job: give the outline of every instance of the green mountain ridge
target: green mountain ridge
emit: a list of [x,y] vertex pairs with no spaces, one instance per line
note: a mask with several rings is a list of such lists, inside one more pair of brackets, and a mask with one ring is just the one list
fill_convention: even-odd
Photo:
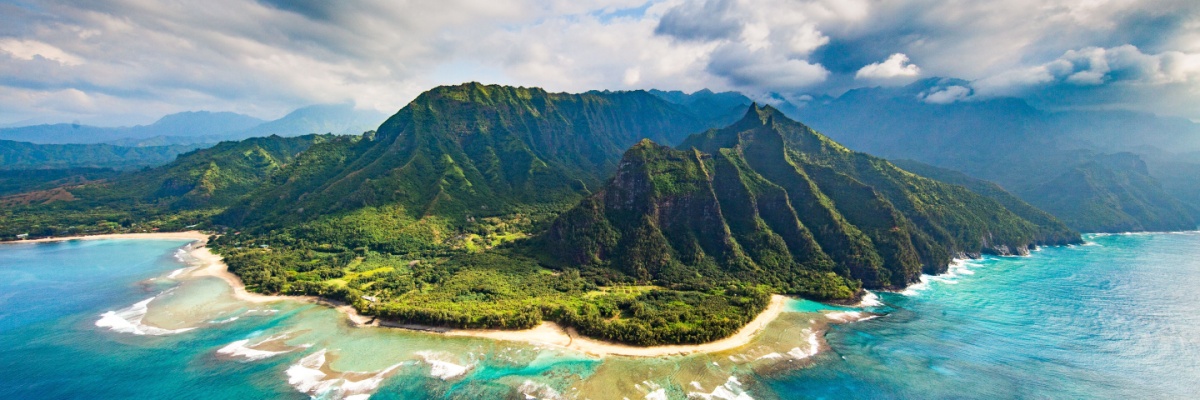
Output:
[[[1193,211],[1168,193],[1158,181],[1150,176],[1146,164],[1136,155],[1129,153],[1119,153],[1110,155],[1098,156],[1092,160],[1075,166],[1057,177],[1025,191],[1034,204],[1059,217],[1062,221],[1083,231],[1094,232],[1166,231],[1195,229],[1198,221],[1193,218]],[[1061,197],[1060,193],[1070,193]]]
[[1078,242],[1078,235],[1050,218],[1047,225],[1036,225],[1016,215],[997,202],[959,187],[919,177],[877,158],[850,151],[769,107],[752,107],[743,120],[729,127],[691,136],[676,151],[645,140],[627,152],[616,175],[608,185],[559,218],[546,233],[544,247],[565,262],[614,268],[634,279],[668,285],[731,279],[771,285],[784,292],[825,299],[852,298],[859,285],[874,289],[898,289],[918,280],[921,273],[943,273],[953,256],[989,254],[1026,254],[1031,246]]
[[65,187],[71,194],[69,201],[52,201],[18,206],[21,194],[0,199],[1,204],[8,198],[9,205],[0,208],[0,236],[12,236],[23,233],[39,236],[106,233],[131,229],[177,229],[206,221],[214,213],[239,201],[267,182],[269,178],[314,143],[339,139],[331,136],[308,135],[288,138],[277,137],[253,138],[238,142],[224,142],[212,147],[181,154],[174,162],[158,167],[114,176],[102,175],[105,179],[80,181]]
[[1038,208],[1024,201],[993,182],[975,178],[960,172],[948,169],[937,167],[912,160],[888,160],[893,164],[907,171],[932,179],[951,184],[965,187],[974,192],[992,199],[1019,216],[1038,225],[1061,231],[1071,231],[1066,225],[1049,213]]
[[531,206],[574,202],[613,170],[623,150],[644,136],[668,142],[681,140],[685,135],[716,125],[720,121],[707,121],[644,92],[591,92],[579,94],[551,93],[538,89],[469,84],[439,87],[426,92],[385,122],[371,139],[355,143],[352,148],[331,150],[345,155],[338,165],[328,167],[321,179],[281,178],[285,181],[246,205],[230,210],[220,220],[231,225],[302,221],[308,213],[332,214],[366,207],[398,205],[412,218],[431,216],[452,216],[459,220],[473,216],[502,214]]
[[[319,135],[255,138],[190,152],[163,166],[0,199],[0,238],[157,230],[207,229],[221,233],[208,243],[253,292],[315,296],[348,302],[363,314],[401,322],[461,328],[525,329],[550,320],[592,337],[639,345],[706,342],[731,335],[765,308],[772,293],[793,294],[815,299],[851,301],[865,288],[900,289],[926,273],[943,272],[952,257],[1024,253],[1030,246],[1078,242],[1079,236],[1057,224],[1025,221],[997,202],[960,187],[921,178],[877,158],[853,152],[770,108],[745,107],[740,116],[705,111],[733,106],[738,99],[718,96],[703,105],[676,105],[648,92],[549,93],[541,89],[470,84],[432,88],[373,131],[354,136]],[[679,144],[676,150],[653,142]]]
[[105,144],[38,144],[5,140],[0,140],[0,170],[33,169],[105,168],[124,169],[134,169],[165,164],[175,159],[178,155],[204,146],[196,144],[141,147],[130,147]]

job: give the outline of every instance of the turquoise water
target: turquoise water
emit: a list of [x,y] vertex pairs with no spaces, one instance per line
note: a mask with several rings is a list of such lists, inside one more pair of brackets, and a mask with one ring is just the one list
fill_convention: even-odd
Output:
[[830,307],[798,300],[751,345],[722,353],[653,359],[599,358],[543,346],[349,326],[341,315],[327,307],[291,302],[253,304],[234,300],[223,281],[193,275],[178,258],[181,241],[112,240],[0,245],[0,398],[365,398],[373,399],[578,397],[597,398],[974,398],[1133,398],[1194,397],[1200,390],[1200,317],[1196,317],[1194,288],[1200,287],[1200,233],[1094,236],[1088,246],[1043,249],[1030,257],[981,259],[958,264],[950,275],[932,278],[904,293],[880,293],[883,304],[865,308]]
[[1194,398],[1200,394],[1200,321],[1196,291],[1200,284],[1200,233],[1192,233],[1092,236],[1087,246],[1043,249],[1030,257],[985,259],[967,263],[970,273],[938,281],[908,295],[886,294],[882,298],[896,309],[882,318],[832,328],[826,337],[833,351],[818,356],[814,367],[785,373],[770,380],[770,390],[797,398]]

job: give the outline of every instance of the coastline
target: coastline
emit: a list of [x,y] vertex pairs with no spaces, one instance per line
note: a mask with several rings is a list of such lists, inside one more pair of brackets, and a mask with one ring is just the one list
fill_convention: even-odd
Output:
[[0,243],[36,243],[77,240],[123,239],[170,240],[185,239],[192,240],[188,254],[197,264],[185,274],[190,277],[214,277],[225,281],[231,288],[233,297],[239,300],[254,303],[268,303],[280,301],[295,301],[320,304],[333,308],[343,313],[353,325],[360,327],[383,327],[455,337],[471,337],[503,341],[512,341],[559,347],[596,356],[654,357],[716,352],[737,348],[749,343],[784,311],[787,297],[773,294],[767,307],[750,322],[733,335],[716,341],[699,344],[668,345],[643,347],[603,341],[583,336],[573,330],[546,320],[536,327],[524,330],[470,330],[443,328],[394,323],[359,314],[352,306],[311,296],[287,296],[265,295],[247,291],[241,279],[230,272],[220,256],[211,252],[207,245],[208,235],[198,231],[179,232],[116,234],[49,238],[4,242]]
[[206,243],[209,236],[199,231],[185,231],[183,232],[127,233],[73,236],[53,237],[33,239],[6,241],[0,241],[0,244],[15,244],[55,242],[81,240],[125,239],[150,240],[191,240],[200,241]]

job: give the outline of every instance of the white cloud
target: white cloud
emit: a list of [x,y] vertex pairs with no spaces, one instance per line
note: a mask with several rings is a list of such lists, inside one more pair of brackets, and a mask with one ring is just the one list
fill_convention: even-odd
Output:
[[83,60],[78,57],[49,44],[34,40],[22,40],[10,38],[0,39],[0,50],[16,58],[26,60],[33,60],[37,57],[55,61],[63,65],[72,66],[82,64]]
[[1200,53],[1193,54],[1171,51],[1155,54],[1145,54],[1131,44],[1109,48],[1089,47],[1067,51],[1058,58],[1040,65],[1008,71],[972,82],[972,86],[982,95],[989,97],[1019,95],[1023,92],[1051,85],[1063,84],[1077,86],[1094,86],[1106,84],[1145,86],[1182,85],[1195,87],[1200,85]]
[[955,85],[948,87],[937,89],[927,93],[923,93],[919,96],[924,102],[935,104],[947,104],[959,101],[964,100],[971,96],[971,89],[963,86]]
[[[156,113],[201,109],[242,112],[270,119],[300,105],[348,101],[390,113],[432,86],[474,80],[568,91],[638,88],[740,90],[757,97],[772,92],[838,93],[857,86],[904,83],[919,77],[951,77],[969,80],[970,97],[1027,95],[1060,84],[1081,91],[1117,86],[1172,92],[1172,96],[1116,97],[1109,100],[1147,109],[1172,105],[1194,119],[1200,112],[1183,106],[1200,101],[1200,2],[1181,0],[1016,0],[1001,2],[932,2],[925,0],[600,0],[455,0],[397,3],[384,0],[353,2],[298,2],[278,0],[212,0],[205,3],[44,0],[36,8],[1,4],[7,23],[0,27],[0,104],[27,119],[49,115]],[[85,108],[65,94],[72,90],[98,100]],[[43,93],[36,107],[22,105],[20,98],[31,93]],[[948,92],[932,98],[962,99]]]
[[902,53],[895,53],[888,57],[885,61],[868,64],[857,71],[855,75],[855,79],[874,80],[885,80],[897,78],[915,78],[922,72],[918,66],[909,62],[908,56]]

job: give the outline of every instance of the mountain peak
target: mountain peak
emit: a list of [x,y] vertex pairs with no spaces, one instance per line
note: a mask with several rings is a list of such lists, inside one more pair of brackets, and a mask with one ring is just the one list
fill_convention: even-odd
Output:
[[445,85],[434,88],[422,94],[413,102],[417,104],[428,104],[439,99],[451,99],[457,101],[490,105],[511,102],[515,100],[529,100],[535,98],[547,97],[550,93],[543,89],[538,87],[510,86],[506,85],[488,84],[473,81],[455,85]]
[[793,121],[783,114],[779,110],[768,104],[759,105],[757,102],[752,102],[741,120],[736,125],[744,128],[748,126],[768,126],[773,125],[775,121],[785,120]]

